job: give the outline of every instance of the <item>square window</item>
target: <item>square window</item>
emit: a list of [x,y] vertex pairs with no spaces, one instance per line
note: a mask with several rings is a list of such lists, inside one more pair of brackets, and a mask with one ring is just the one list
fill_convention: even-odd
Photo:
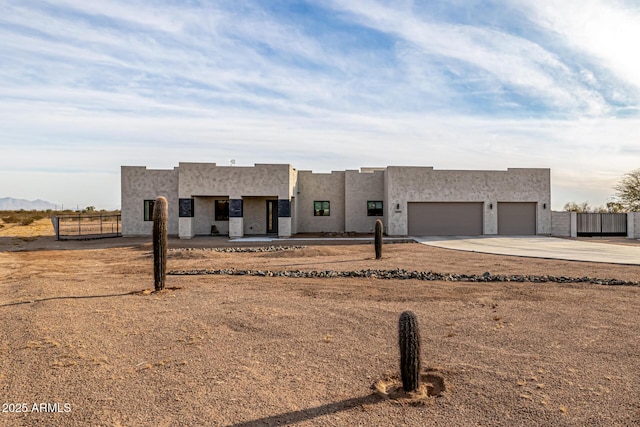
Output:
[[192,198],[180,198],[179,201],[179,216],[180,218],[187,217],[194,217],[195,214],[194,209],[194,199]]
[[229,200],[215,200],[214,204],[215,214],[215,221],[224,221],[229,220]]
[[314,216],[330,216],[330,202],[328,201],[314,201]]
[[367,204],[367,215],[370,216],[383,216],[383,202],[381,201],[368,201]]
[[144,221],[153,221],[153,211],[155,203],[155,200],[144,200]]

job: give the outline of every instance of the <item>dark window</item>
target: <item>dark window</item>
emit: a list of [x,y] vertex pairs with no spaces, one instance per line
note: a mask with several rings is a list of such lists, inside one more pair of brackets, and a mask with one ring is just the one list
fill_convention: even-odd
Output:
[[328,201],[314,201],[314,216],[330,216],[330,202]]
[[367,204],[367,215],[370,216],[383,216],[383,202],[381,201],[368,201]]
[[155,200],[144,200],[144,221],[153,221],[153,211],[155,203]]
[[179,217],[194,217],[195,212],[194,211],[194,199],[190,198],[180,198],[179,201]]
[[215,200],[214,204],[215,208],[215,221],[222,221],[229,220],[229,200]]

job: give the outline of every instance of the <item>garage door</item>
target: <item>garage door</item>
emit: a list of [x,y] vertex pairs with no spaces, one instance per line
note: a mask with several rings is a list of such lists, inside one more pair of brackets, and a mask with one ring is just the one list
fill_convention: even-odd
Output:
[[498,202],[498,235],[536,235],[536,208],[537,204],[534,202],[532,203]]
[[461,236],[478,235],[483,235],[483,203],[469,202],[410,202],[408,205],[408,235],[418,236],[459,235]]

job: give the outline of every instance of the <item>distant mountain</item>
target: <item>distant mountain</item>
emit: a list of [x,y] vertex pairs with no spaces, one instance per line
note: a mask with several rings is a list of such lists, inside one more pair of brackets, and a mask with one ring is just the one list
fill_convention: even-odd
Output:
[[23,199],[17,199],[9,197],[0,198],[0,210],[39,210],[56,209],[56,205],[50,202],[38,199],[31,201]]

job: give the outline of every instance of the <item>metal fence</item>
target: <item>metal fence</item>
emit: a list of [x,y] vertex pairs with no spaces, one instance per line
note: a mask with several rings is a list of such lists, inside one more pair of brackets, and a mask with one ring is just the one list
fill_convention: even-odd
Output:
[[627,236],[627,215],[623,213],[577,213],[577,236]]
[[73,214],[71,215],[52,216],[51,219],[56,235],[57,240],[69,240],[74,239],[78,240],[106,238],[111,237],[122,237],[121,214]]

